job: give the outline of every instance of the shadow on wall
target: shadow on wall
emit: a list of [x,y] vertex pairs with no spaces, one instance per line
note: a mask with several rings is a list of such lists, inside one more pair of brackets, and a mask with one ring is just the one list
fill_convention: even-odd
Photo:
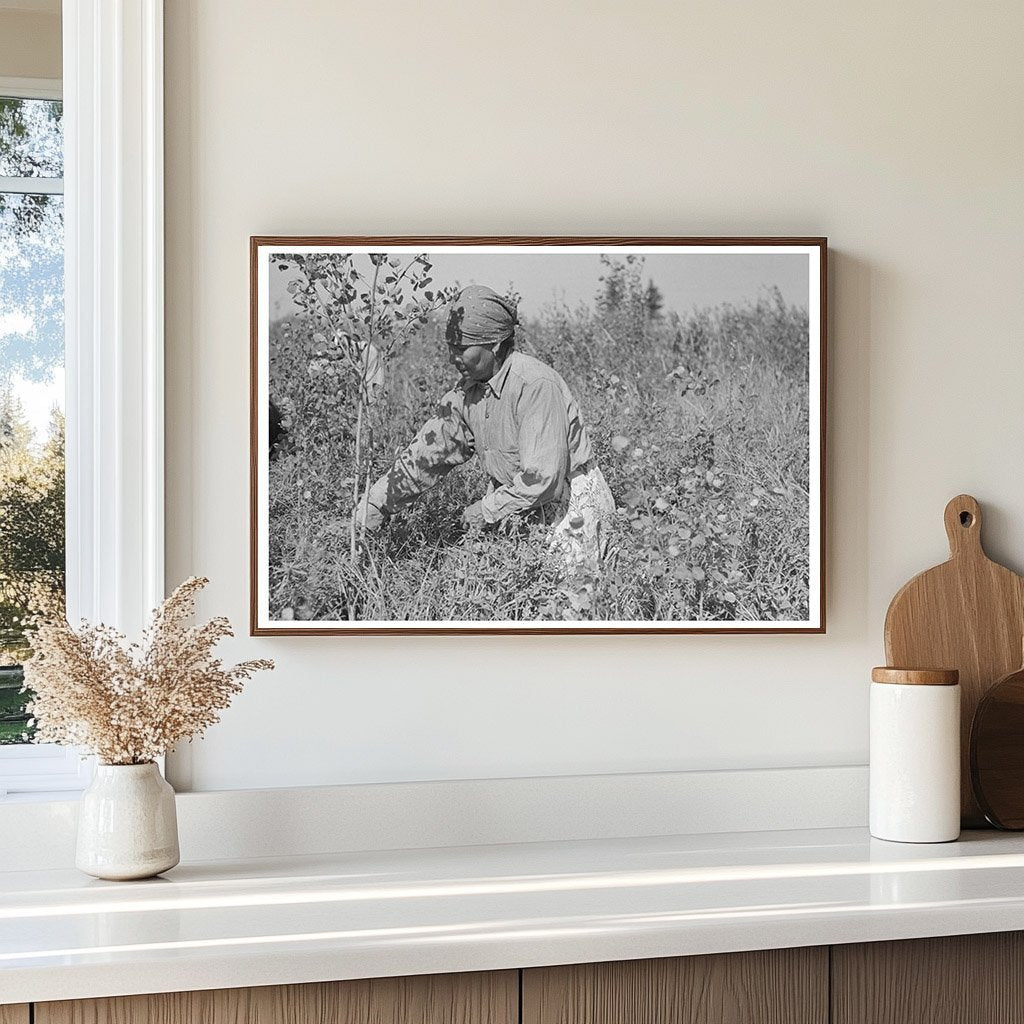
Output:
[[[870,544],[869,457],[871,430],[872,309],[882,285],[878,268],[845,252],[829,248],[826,444],[826,591],[830,637],[856,639],[874,631],[881,641],[881,624],[869,623],[869,558]],[[839,525],[837,509],[858,507],[864,513]],[[860,495],[857,499],[847,498],[848,493]]]

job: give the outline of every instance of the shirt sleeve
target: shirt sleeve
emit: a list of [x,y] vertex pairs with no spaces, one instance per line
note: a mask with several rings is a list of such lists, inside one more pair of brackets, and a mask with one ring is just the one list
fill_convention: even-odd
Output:
[[457,387],[443,397],[433,417],[422,426],[413,440],[403,452],[399,454],[390,470],[375,483],[369,493],[368,502],[391,513],[432,487],[454,467],[466,462],[475,452],[474,439],[465,415],[463,394]]
[[552,381],[540,380],[527,385],[519,399],[518,406],[520,468],[510,484],[499,487],[482,499],[484,518],[491,523],[496,523],[513,514],[536,508],[558,497],[568,473],[569,462],[568,423],[565,399],[559,388]]

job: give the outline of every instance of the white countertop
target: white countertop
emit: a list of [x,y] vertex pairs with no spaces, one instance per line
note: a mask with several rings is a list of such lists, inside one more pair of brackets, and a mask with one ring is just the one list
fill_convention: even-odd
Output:
[[104,883],[67,870],[0,872],[0,1003],[559,964],[1024,929],[1024,835],[969,831],[956,844],[904,845],[872,841],[863,829],[836,829],[516,844],[183,864],[156,881]]

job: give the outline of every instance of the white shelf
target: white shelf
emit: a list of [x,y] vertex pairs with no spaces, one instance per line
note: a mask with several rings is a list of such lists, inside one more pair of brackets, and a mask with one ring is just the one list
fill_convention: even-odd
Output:
[[1024,836],[991,832],[966,833],[959,843],[910,847],[871,840],[863,829],[836,829],[554,842],[186,863],[157,880],[125,884],[97,882],[65,869],[0,873],[0,1003],[531,966],[1024,929]]

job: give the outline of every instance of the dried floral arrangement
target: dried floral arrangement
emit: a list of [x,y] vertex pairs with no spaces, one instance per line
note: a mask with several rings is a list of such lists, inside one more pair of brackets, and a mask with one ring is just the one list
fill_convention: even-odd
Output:
[[63,617],[38,619],[32,641],[34,654],[25,663],[25,688],[34,695],[27,708],[37,721],[35,740],[85,748],[108,765],[146,764],[184,739],[195,737],[213,724],[253,672],[274,668],[272,660],[249,660],[227,668],[212,653],[217,642],[234,634],[226,617],[217,617],[203,625],[187,626],[195,610],[195,598],[209,580],[194,576],[180,585],[154,612],[140,643],[128,644],[125,635],[106,625],[94,626],[84,621],[76,631]]

